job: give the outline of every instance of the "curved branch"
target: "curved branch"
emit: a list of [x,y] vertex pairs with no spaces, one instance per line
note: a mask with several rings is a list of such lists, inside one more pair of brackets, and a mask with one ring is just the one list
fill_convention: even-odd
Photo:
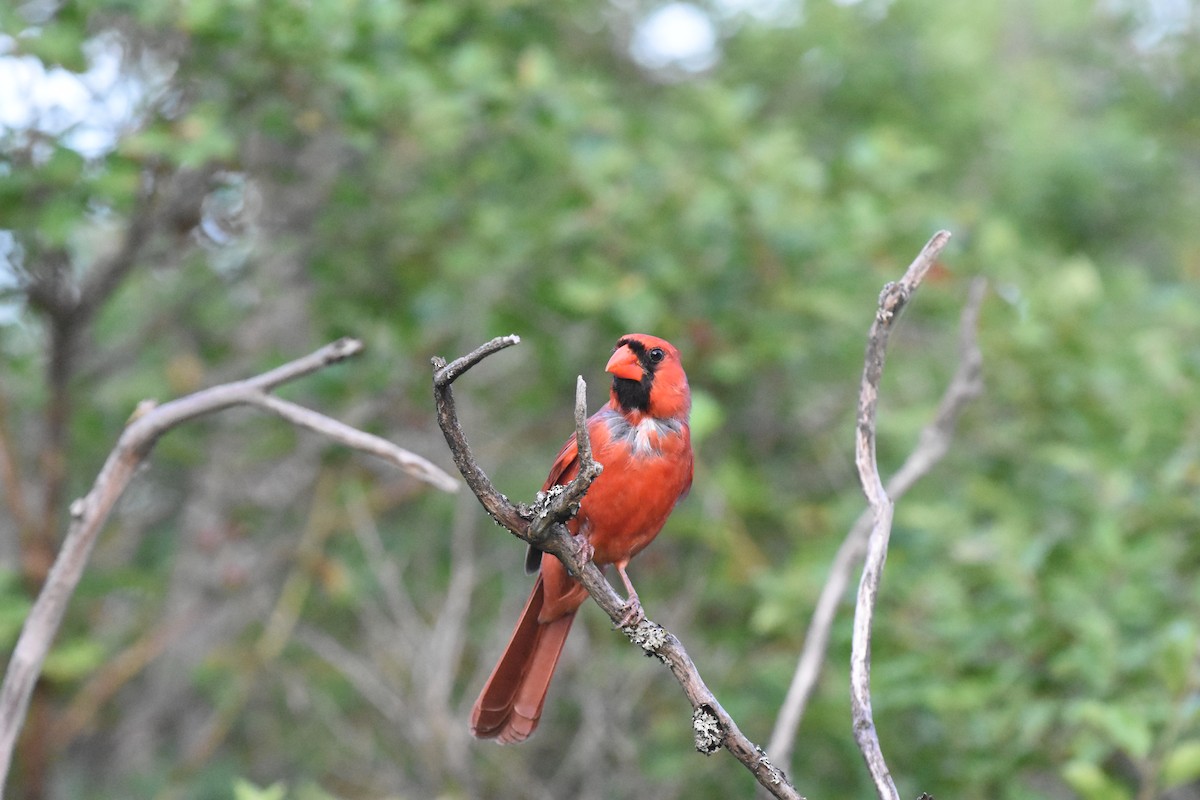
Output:
[[104,464],[89,493],[71,504],[69,529],[48,576],[22,628],[0,688],[0,790],[5,784],[16,740],[23,725],[29,702],[46,656],[102,526],[135,473],[161,436],[186,421],[237,405],[247,404],[263,407],[352,447],[379,455],[406,468],[416,476],[443,489],[456,485],[455,480],[424,459],[369,435],[292,404],[267,396],[269,390],[358,354],[364,348],[360,341],[345,338],[254,378],[213,387],[160,405],[148,400],[140,403]]
[[497,491],[472,454],[457,417],[450,384],[481,359],[520,340],[515,336],[497,338],[448,365],[441,357],[434,357],[434,390],[439,422],[458,468],[468,484],[492,518],[518,538],[558,557],[572,574],[576,575],[594,600],[635,644],[667,665],[676,678],[693,709],[693,728],[697,750],[708,755],[723,747],[736,757],[773,796],[790,800],[804,800],[779,769],[769,761],[764,751],[746,737],[708,688],[680,640],[661,626],[646,619],[634,625],[622,626],[626,610],[623,601],[592,561],[584,561],[564,523],[570,519],[600,468],[591,458],[586,428],[586,409],[583,378],[577,381],[575,420],[581,465],[578,476],[561,492],[546,493],[534,508],[515,505]]
[[[767,749],[773,759],[784,769],[788,769],[797,731],[822,671],[834,620],[854,567],[862,558],[873,521],[871,509],[867,509],[857,518],[834,557],[829,574],[816,603],[793,678],[778,717]],[[958,367],[943,395],[933,420],[922,430],[915,448],[886,484],[886,492],[896,501],[936,465],[948,451],[961,412],[982,390],[982,356],[977,340],[978,318],[987,287],[986,279],[977,278],[970,286],[960,321],[959,349],[960,353]]]
[[518,335],[498,337],[482,345],[471,353],[448,364],[442,357],[433,356],[435,401],[439,424],[460,474],[486,510],[498,524],[514,532],[527,524],[527,510],[525,516],[499,492],[476,462],[458,418],[451,386],[456,379],[485,357],[520,342]]
[[254,405],[272,412],[295,425],[324,435],[354,449],[377,456],[423,481],[445,492],[457,492],[462,484],[425,458],[398,446],[383,438],[361,430],[308,408],[270,394],[256,392],[248,398]]
[[870,643],[872,618],[890,537],[894,505],[881,481],[876,460],[876,414],[879,388],[889,336],[895,322],[951,236],[947,231],[939,231],[925,246],[898,283],[888,283],[881,293],[878,308],[869,333],[857,417],[855,455],[861,482],[873,515],[873,526],[867,541],[867,554],[858,593],[853,627],[851,661],[851,702],[854,734],[881,799],[899,800],[899,795],[883,756],[873,718],[870,691]]

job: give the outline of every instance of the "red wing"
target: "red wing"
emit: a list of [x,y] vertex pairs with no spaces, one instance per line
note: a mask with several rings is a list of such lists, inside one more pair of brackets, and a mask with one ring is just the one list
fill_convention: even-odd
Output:
[[[541,491],[546,491],[556,485],[569,483],[578,472],[578,450],[576,438],[572,435],[564,444],[557,455]],[[525,565],[525,574],[532,574],[538,571],[541,561],[542,552],[530,544],[526,554]]]
[[694,474],[694,461],[689,445],[688,454],[687,480],[684,487],[680,494],[677,502],[682,500],[688,496],[692,487]]
[[568,483],[574,478],[578,471],[578,450],[576,438],[573,434],[564,444],[557,455],[541,491],[545,491],[553,486]]

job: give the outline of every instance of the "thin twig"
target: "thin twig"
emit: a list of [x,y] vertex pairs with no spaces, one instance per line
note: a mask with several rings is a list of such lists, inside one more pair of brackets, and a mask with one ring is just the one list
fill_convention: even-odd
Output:
[[456,465],[468,486],[497,523],[513,531],[527,524],[518,511],[494,486],[476,462],[457,416],[451,386],[454,380],[488,355],[520,342],[518,335],[494,338],[471,353],[448,364],[440,357],[433,357],[435,398],[439,425],[446,439]]
[[456,492],[460,487],[460,483],[430,461],[383,438],[356,428],[320,413],[270,394],[261,393],[253,397],[254,404],[272,412],[295,425],[327,436],[360,451],[372,454],[392,464],[443,491]]
[[586,422],[586,384],[581,375],[577,379],[575,410],[576,438],[579,464],[577,477],[560,490],[549,492],[538,500],[544,501],[544,506],[537,506],[537,512],[527,529],[528,541],[544,551],[543,543],[553,536],[555,524],[564,523],[574,516],[590,485],[604,468],[594,460]]
[[[862,559],[873,520],[872,509],[867,509],[857,518],[834,557],[829,574],[816,603],[792,681],[779,714],[767,749],[772,758],[785,770],[789,769],[796,735],[808,703],[814,692],[824,664],[833,623],[854,567]],[[934,418],[922,431],[915,448],[886,484],[886,491],[893,501],[897,500],[936,465],[948,451],[961,412],[982,390],[982,357],[977,340],[978,318],[987,287],[986,279],[978,278],[970,286],[960,321],[960,355],[957,369],[944,393]]]
[[[0,689],[0,790],[6,781],[17,736],[21,730],[42,665],[103,524],[140,465],[163,434],[186,421],[236,405],[245,404],[276,409],[262,399],[269,390],[360,353],[363,345],[355,339],[341,339],[297,360],[253,378],[206,389],[162,405],[142,401],[103,466],[90,492],[70,505],[71,521],[68,533],[18,638]],[[345,438],[341,428],[309,426],[355,449],[364,442],[358,437]],[[438,486],[454,481],[445,473]],[[422,479],[427,469],[414,474]],[[398,461],[409,461],[409,454]],[[368,452],[379,453],[368,446]]]
[[447,387],[465,372],[488,356],[513,345],[520,343],[520,337],[514,334],[506,336],[497,337],[482,345],[470,353],[459,358],[447,365],[442,359],[435,357],[434,364],[437,371],[434,378],[435,388],[439,389]]
[[[552,495],[546,504],[535,511],[516,506],[496,490],[472,454],[456,414],[450,383],[487,355],[519,340],[514,336],[494,340],[448,366],[442,358],[434,358],[434,389],[439,421],[455,461],[467,483],[491,517],[522,540],[558,557],[572,574],[576,575],[594,600],[619,628],[626,615],[625,603],[591,560],[583,562],[581,549],[575,545],[565,525],[600,467],[590,459],[590,444],[587,440],[583,379],[577,382],[576,405],[576,433],[581,463],[579,473],[565,491]],[[693,708],[693,728],[697,749],[707,754],[723,747],[731,752],[774,797],[803,800],[784,775],[741,731],[708,688],[679,639],[661,626],[645,620],[622,628],[631,641],[669,666]]]
[[855,455],[862,486],[875,519],[867,544],[867,553],[857,598],[853,629],[850,671],[852,716],[854,735],[865,760],[881,800],[899,800],[899,795],[883,756],[872,714],[870,690],[870,641],[873,612],[886,558],[894,506],[881,481],[876,460],[876,410],[888,339],[894,323],[949,239],[950,233],[940,230],[926,245],[899,282],[888,284],[881,293],[878,308],[869,333],[857,417]]

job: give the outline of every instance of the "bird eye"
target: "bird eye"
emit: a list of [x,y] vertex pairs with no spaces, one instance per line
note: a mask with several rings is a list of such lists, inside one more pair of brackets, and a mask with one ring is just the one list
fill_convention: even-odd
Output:
[[651,363],[659,363],[665,358],[665,352],[659,348],[653,348],[648,353]]

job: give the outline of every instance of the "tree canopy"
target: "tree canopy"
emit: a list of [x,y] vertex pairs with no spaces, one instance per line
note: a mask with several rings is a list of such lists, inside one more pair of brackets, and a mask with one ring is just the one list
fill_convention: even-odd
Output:
[[[880,737],[903,796],[1108,799],[1194,796],[1200,776],[1200,344],[1200,18],[1192,4],[1140,0],[983,3],[895,0],[677,3],[711,27],[712,47],[693,59],[647,58],[643,24],[659,7],[643,3],[326,0],[81,0],[0,7],[0,63],[21,80],[0,137],[0,640],[10,647],[65,527],[70,499],[86,490],[136,404],[254,373],[347,333],[366,341],[367,354],[283,391],[451,467],[432,412],[429,357],[457,355],[496,335],[518,333],[523,344],[487,360],[455,389],[480,460],[511,498],[531,499],[571,424],[575,374],[601,403],[608,348],[627,331],[655,332],[680,347],[693,389],[697,466],[693,493],[631,570],[648,614],[678,632],[714,691],[752,739],[766,743],[833,553],[864,504],[853,466],[853,422],[864,340],[879,291],[939,227],[955,238],[895,334],[881,398],[879,456],[885,474],[902,463],[955,368],[958,315],[973,276],[990,281],[979,327],[987,387],[963,417],[950,455],[900,503],[877,615],[872,678]],[[518,749],[470,740],[466,713],[526,594],[520,543],[495,531],[471,496],[454,498],[263,416],[232,412],[169,434],[108,525],[48,663],[9,789],[32,797],[735,797],[754,791],[748,775],[729,759],[697,757],[678,688],[585,608],[536,737]],[[810,797],[868,797],[871,788],[848,726],[849,608],[839,616],[820,689],[803,722],[789,776]],[[90,90],[55,106],[51,78]]]

